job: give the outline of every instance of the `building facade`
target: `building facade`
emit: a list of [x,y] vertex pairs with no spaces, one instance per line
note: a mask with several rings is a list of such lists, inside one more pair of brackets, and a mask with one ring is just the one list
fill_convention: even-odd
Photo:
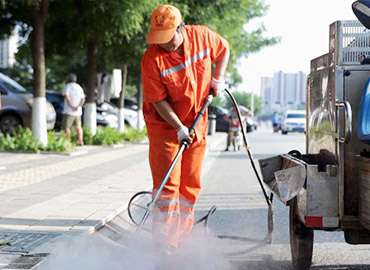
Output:
[[303,72],[291,73],[285,73],[281,71],[274,73],[273,77],[261,77],[261,95],[263,107],[262,109],[264,113],[283,112],[289,109],[305,109],[306,93],[306,82],[307,76]]

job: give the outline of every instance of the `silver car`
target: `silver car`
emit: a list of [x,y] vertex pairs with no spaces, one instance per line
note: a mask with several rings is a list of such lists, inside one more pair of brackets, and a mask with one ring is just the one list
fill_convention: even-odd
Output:
[[[13,132],[16,127],[20,126],[24,127],[31,128],[32,124],[32,114],[33,94],[29,91],[28,91],[18,83],[7,76],[1,73],[0,74],[0,89],[1,97],[0,120],[0,131],[4,133],[9,133]],[[47,101],[47,111],[46,115],[47,125],[47,129],[49,130],[53,129],[55,124],[56,118],[56,113],[52,105]]]

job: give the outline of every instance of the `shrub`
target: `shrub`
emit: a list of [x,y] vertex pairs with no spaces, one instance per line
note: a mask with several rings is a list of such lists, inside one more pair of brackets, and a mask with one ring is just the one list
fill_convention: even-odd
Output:
[[14,133],[12,137],[8,134],[0,136],[0,150],[13,151],[39,152],[38,151],[43,148],[42,147],[38,142],[32,135],[32,131],[30,129],[22,128],[17,128]]
[[[83,138],[84,144],[88,145],[92,145],[93,143],[93,136],[90,130],[86,128],[83,128]],[[71,135],[71,142],[74,144],[78,143],[77,142],[77,133],[75,128],[72,128]]]
[[[0,135],[0,150],[5,151],[19,151],[32,152],[47,151],[62,152],[69,151],[73,149],[77,140],[77,135],[75,131],[72,132],[71,140],[66,138],[63,132],[59,134],[55,133],[54,131],[48,132],[48,145],[44,147],[34,138],[30,129],[26,128],[18,128],[12,136],[8,135]],[[145,130],[140,130],[129,128],[123,133],[118,132],[117,130],[109,127],[99,127],[96,134],[93,137],[90,130],[84,129],[84,143],[88,145],[108,145],[117,144],[125,141],[134,142],[143,140],[147,135]]]
[[93,138],[93,144],[96,145],[110,145],[119,143],[123,141],[125,139],[124,138],[123,134],[119,132],[115,129],[109,127],[105,127],[103,128],[99,128],[98,127],[97,132]]
[[59,135],[54,132],[55,131],[48,132],[48,145],[44,147],[34,138],[30,129],[26,128],[18,128],[12,136],[8,135],[8,134],[0,136],[0,150],[7,151],[20,151],[31,152],[48,151],[63,152],[71,150],[73,148],[73,144],[67,139],[63,133]]
[[144,140],[147,136],[147,132],[146,129],[141,130],[139,129],[128,128],[123,134],[124,140],[131,142],[135,142]]
[[63,152],[72,150],[74,146],[72,142],[68,139],[66,138],[64,133],[62,133],[58,136],[54,131],[52,131],[48,133],[48,144],[45,148],[44,150],[48,151]]
[[[121,133],[115,129],[110,127],[98,127],[95,135],[93,137],[89,129],[84,129],[83,133],[84,141],[84,145],[111,145],[120,143],[124,141],[134,142],[141,141],[146,138],[147,135],[146,130],[140,130],[131,128],[127,128],[125,132]],[[75,145],[77,141],[77,134],[75,130],[72,131],[71,140]]]

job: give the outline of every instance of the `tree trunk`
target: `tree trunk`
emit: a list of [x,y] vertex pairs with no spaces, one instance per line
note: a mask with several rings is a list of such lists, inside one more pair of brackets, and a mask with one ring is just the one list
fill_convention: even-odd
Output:
[[87,93],[84,116],[84,127],[90,130],[93,135],[97,134],[96,133],[96,111],[95,94],[97,74],[97,43],[93,40],[89,40],[87,46]]
[[34,72],[33,77],[33,87],[34,101],[32,107],[32,132],[34,137],[43,145],[47,145],[46,99],[45,97],[46,87],[45,61],[44,42],[44,27],[48,9],[48,0],[41,0],[38,4],[33,7],[32,14],[33,19],[32,23],[33,29],[31,33],[31,46]]
[[127,64],[124,64],[122,67],[122,87],[119,100],[119,106],[118,125],[118,131],[120,132],[124,132],[125,127],[124,118],[124,100],[126,88],[127,76]]
[[96,84],[97,76],[97,45],[95,41],[92,40],[88,42],[87,47],[87,97],[86,102],[88,103],[95,102],[95,91],[97,83]]

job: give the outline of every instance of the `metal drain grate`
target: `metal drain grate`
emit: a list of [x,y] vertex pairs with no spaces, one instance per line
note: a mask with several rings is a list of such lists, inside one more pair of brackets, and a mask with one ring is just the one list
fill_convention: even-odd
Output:
[[1,269],[4,269],[12,270],[19,269],[31,269],[43,260],[48,254],[46,253],[39,253],[41,254],[23,255],[13,261],[4,268]]
[[35,248],[61,235],[60,233],[37,233],[31,232],[33,233],[17,232],[0,232],[0,239],[9,240],[9,245],[0,246],[0,252],[5,252],[10,253],[8,252],[23,253],[28,253]]

